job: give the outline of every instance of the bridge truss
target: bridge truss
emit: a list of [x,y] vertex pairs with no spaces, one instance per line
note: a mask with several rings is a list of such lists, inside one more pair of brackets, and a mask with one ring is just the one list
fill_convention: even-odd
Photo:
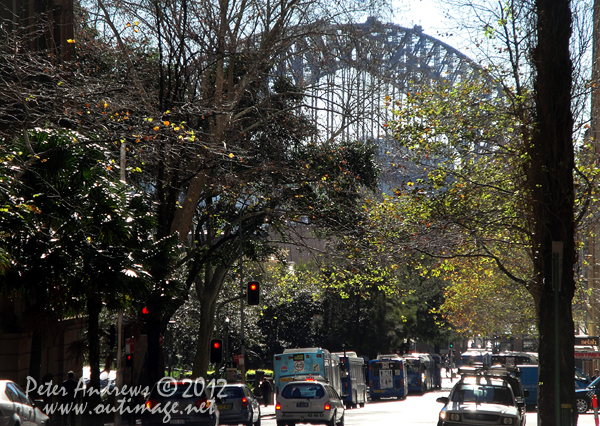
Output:
[[419,86],[436,81],[457,82],[475,77],[481,69],[476,63],[454,48],[424,33],[421,27],[407,28],[392,24],[384,24],[370,17],[365,23],[340,26],[316,24],[312,31],[298,36],[276,68],[278,75],[286,75],[303,88],[309,100],[307,106],[321,130],[324,137],[363,140],[367,138],[380,139],[385,136],[385,124],[391,116],[384,107],[386,95],[395,100]]

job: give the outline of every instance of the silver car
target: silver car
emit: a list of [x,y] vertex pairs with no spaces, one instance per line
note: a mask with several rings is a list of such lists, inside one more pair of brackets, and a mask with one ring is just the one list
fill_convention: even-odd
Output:
[[439,416],[438,426],[465,426],[475,424],[481,426],[490,425],[501,425],[524,426],[525,422],[524,412],[520,408],[517,403],[511,387],[507,381],[497,377],[482,376],[472,377],[463,377],[453,388],[448,397],[441,397],[436,400],[444,404]]
[[49,418],[37,405],[43,405],[43,401],[33,401],[29,398],[18,384],[9,380],[0,380],[0,423],[4,425],[34,425],[47,426],[49,423]]
[[276,407],[276,416],[277,426],[294,425],[298,423],[323,424],[330,426],[344,426],[344,404],[337,392],[328,384],[323,382],[306,380],[290,382],[284,386],[281,392],[277,397]]

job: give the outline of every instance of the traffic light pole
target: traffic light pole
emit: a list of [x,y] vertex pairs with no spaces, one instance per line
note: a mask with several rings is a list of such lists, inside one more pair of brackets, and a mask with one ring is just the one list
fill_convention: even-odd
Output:
[[[240,269],[240,313],[241,329],[240,333],[241,339],[241,358],[242,362],[241,367],[242,379],[242,383],[245,383],[245,370],[246,372],[245,363],[245,327],[244,304],[244,292],[245,288],[244,283],[243,256],[243,220],[240,220],[240,255],[239,259]],[[240,213],[241,215],[241,208]]]

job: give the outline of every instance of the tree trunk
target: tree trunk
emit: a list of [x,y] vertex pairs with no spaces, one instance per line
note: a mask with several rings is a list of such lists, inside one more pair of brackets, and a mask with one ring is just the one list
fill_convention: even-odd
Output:
[[[539,376],[538,419],[540,425],[574,424],[577,415],[574,409],[574,329],[571,308],[572,299],[575,291],[574,266],[576,258],[575,243],[573,170],[574,158],[572,137],[573,125],[571,105],[572,65],[569,52],[569,41],[571,34],[571,13],[568,0],[536,0],[538,44],[533,53],[534,66],[537,73],[535,82],[536,104],[536,128],[528,151],[530,155],[530,166],[527,171],[528,185],[532,199],[533,241],[535,277],[533,292],[538,303],[540,342],[539,352],[540,366]],[[553,272],[553,242],[563,242],[563,253],[558,262],[560,269],[557,277]],[[559,284],[558,302],[555,306],[555,283]],[[562,418],[557,416],[560,409]]]
[[[90,378],[89,387],[95,391],[100,391],[100,345],[99,318],[102,307],[102,299],[97,293],[90,293],[87,298],[87,306],[88,320],[87,325],[89,348]],[[84,425],[100,426],[103,418],[92,411],[101,404],[101,399],[98,392],[94,392],[94,394],[86,400],[88,407],[92,412],[84,415]]]
[[[205,266],[212,272],[205,273],[203,282],[197,282],[196,294],[198,295],[200,304],[200,323],[197,346],[193,367],[193,377],[197,378],[202,377],[206,378],[206,375],[209,363],[209,355],[210,341],[213,336],[215,321],[215,314],[217,299],[222,287],[224,280],[229,268],[225,266],[218,266],[213,272],[210,265]],[[196,280],[201,280],[200,275]],[[217,370],[220,367],[216,366]]]

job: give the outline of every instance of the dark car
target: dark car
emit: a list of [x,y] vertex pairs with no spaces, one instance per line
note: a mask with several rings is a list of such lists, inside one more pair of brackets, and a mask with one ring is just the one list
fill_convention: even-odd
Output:
[[213,395],[216,397],[220,424],[235,425],[242,424],[246,426],[260,426],[261,420],[260,404],[248,386],[244,384],[227,384],[227,385],[215,387]]
[[579,414],[585,413],[592,408],[592,399],[594,395],[600,398],[600,376],[593,381],[585,388],[581,389],[575,389],[576,408]]
[[172,425],[176,424],[200,426],[217,426],[219,422],[219,413],[215,399],[202,382],[196,382],[189,380],[178,381],[171,378],[164,378],[154,385],[145,402],[145,410],[142,416],[142,424],[146,426],[155,426],[168,424]]
[[[475,374],[463,375],[453,388],[448,397],[441,397],[436,400],[444,404],[439,416],[438,426],[459,426],[476,424],[480,426],[491,425],[502,425],[525,426],[525,412],[523,402],[519,402],[521,397],[515,397],[513,387],[516,377],[503,373],[482,371]],[[513,380],[513,385],[509,382]]]

